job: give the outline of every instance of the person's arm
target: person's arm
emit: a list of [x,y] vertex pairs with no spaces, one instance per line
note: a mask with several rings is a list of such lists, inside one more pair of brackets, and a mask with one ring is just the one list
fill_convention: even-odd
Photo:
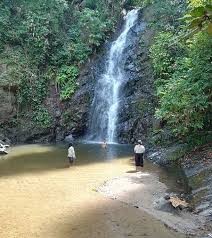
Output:
[[143,159],[146,159],[146,155],[145,151],[146,151],[145,147],[143,145],[143,150],[142,155],[143,153]]
[[76,158],[74,147],[72,147],[72,151],[73,157],[75,160]]
[[145,153],[145,150],[146,152],[144,145],[143,147],[143,153]]
[[134,149],[134,153],[136,153],[136,149],[137,145],[135,145]]
[[68,150],[68,156],[71,156],[71,147],[69,147]]

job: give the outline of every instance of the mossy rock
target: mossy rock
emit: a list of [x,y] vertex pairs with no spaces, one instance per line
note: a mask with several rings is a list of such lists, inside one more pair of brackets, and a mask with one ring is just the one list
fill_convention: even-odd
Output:
[[179,160],[187,151],[187,145],[183,144],[179,144],[181,145],[175,145],[169,148],[166,154],[166,156],[167,160],[175,162]]

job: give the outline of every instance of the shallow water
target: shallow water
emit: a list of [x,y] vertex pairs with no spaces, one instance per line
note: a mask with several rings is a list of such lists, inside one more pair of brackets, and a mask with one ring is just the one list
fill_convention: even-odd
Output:
[[[12,176],[16,174],[27,173],[34,173],[48,170],[63,169],[67,166],[67,150],[66,146],[62,145],[51,145],[47,146],[37,145],[25,145],[21,146],[17,146],[10,149],[9,154],[4,156],[0,157],[0,176]],[[113,144],[109,145],[107,149],[103,149],[100,144],[80,144],[75,146],[76,153],[77,157],[75,164],[76,167],[89,165],[93,163],[107,163],[111,162],[115,160],[126,160],[132,159],[133,164],[133,147],[130,145],[125,145]],[[174,167],[167,169],[161,167],[145,159],[143,171],[154,173],[158,175],[160,181],[164,183],[168,186],[170,192],[188,192],[188,189],[184,174],[180,168]],[[132,172],[135,170],[132,168]],[[126,172],[131,172],[130,170]]]
[[[132,157],[133,146],[123,145],[109,145],[107,149],[103,149],[100,145],[90,144],[81,144],[75,146],[77,159],[73,167],[67,168],[68,163],[67,158],[67,148],[63,145],[51,145],[47,146],[37,145],[27,145],[12,147],[9,151],[8,155],[0,157],[0,217],[1,221],[0,234],[1,238],[19,237],[23,238],[28,237],[49,237],[54,238],[72,237],[86,238],[105,237],[122,238],[132,233],[132,237],[145,237],[145,232],[151,237],[180,237],[178,233],[176,235],[146,213],[142,213],[116,201],[111,201],[94,192],[95,188],[107,180],[133,171],[134,166],[128,162]],[[174,174],[157,166],[148,161],[145,161],[144,171],[156,174],[162,182],[166,183],[170,191],[179,191],[183,189],[176,181],[182,176],[180,171],[176,169]],[[140,229],[141,224],[144,228]]]

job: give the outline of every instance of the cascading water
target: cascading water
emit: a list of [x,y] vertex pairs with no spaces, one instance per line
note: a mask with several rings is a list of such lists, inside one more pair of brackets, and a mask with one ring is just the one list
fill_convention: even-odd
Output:
[[89,135],[89,140],[96,141],[100,141],[105,140],[109,143],[114,143],[116,140],[116,131],[117,119],[119,107],[119,94],[120,88],[123,83],[127,81],[124,71],[123,66],[123,52],[126,47],[127,37],[130,30],[135,24],[138,17],[138,10],[134,9],[128,13],[126,17],[125,22],[124,28],[117,40],[113,42],[109,50],[109,54],[104,73],[100,76],[97,82],[95,90],[94,98],[92,104],[91,115],[88,133]]

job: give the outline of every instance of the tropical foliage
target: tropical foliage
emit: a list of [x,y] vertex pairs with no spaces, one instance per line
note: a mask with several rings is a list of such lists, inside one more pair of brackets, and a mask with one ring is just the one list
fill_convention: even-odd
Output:
[[[81,67],[88,59],[91,54],[95,52],[106,39],[113,30],[120,13],[121,0],[114,3],[110,3],[106,0],[100,1],[94,1],[90,0],[84,1],[48,0],[39,0],[35,1],[29,0],[20,0],[12,1],[2,0],[0,4],[0,64],[4,69],[0,75],[0,86],[6,87],[10,90],[11,88],[16,91],[19,115],[22,111],[29,112],[38,124],[43,124],[44,118],[47,118],[48,111],[45,108],[44,102],[49,90],[49,85],[57,84],[61,100],[65,100],[71,97],[77,88],[77,84],[76,80]],[[45,119],[45,125],[49,121]],[[33,114],[28,111],[33,110]]]
[[[184,7],[184,3],[177,3],[174,1],[164,1],[165,7],[171,9],[170,5],[178,4],[182,5],[178,9],[172,8],[173,14],[169,15],[174,18],[170,20],[165,17],[168,23],[164,24],[163,18],[153,25],[156,32],[155,40],[150,50],[150,54],[154,68],[155,82],[159,104],[156,113],[156,117],[166,121],[167,124],[177,136],[187,138],[191,136],[198,137],[202,131],[207,131],[210,126],[212,74],[211,59],[212,53],[211,20],[211,6],[208,1],[201,0],[197,1],[191,0],[188,6],[189,11]],[[162,4],[157,1],[159,11],[164,11]],[[180,14],[174,14],[180,9],[182,9]]]
[[211,108],[211,81],[212,69],[211,65],[212,45],[212,11],[211,0],[185,0],[181,1],[175,0],[119,0],[115,1],[107,0],[39,0],[35,1],[29,0],[1,0],[0,5],[0,86],[15,92],[17,101],[17,118],[27,116],[39,126],[48,127],[52,119],[45,104],[45,100],[49,92],[50,85],[56,86],[61,101],[71,98],[78,86],[77,80],[81,68],[88,60],[90,56],[98,51],[103,43],[114,30],[121,13],[123,7],[130,8],[134,6],[144,7],[151,5],[153,13],[153,19],[149,26],[155,33],[154,42],[150,49],[150,55],[154,71],[156,93],[158,98],[158,104],[155,116],[164,122],[178,137],[186,139],[190,136],[197,137],[201,133],[209,129]]

